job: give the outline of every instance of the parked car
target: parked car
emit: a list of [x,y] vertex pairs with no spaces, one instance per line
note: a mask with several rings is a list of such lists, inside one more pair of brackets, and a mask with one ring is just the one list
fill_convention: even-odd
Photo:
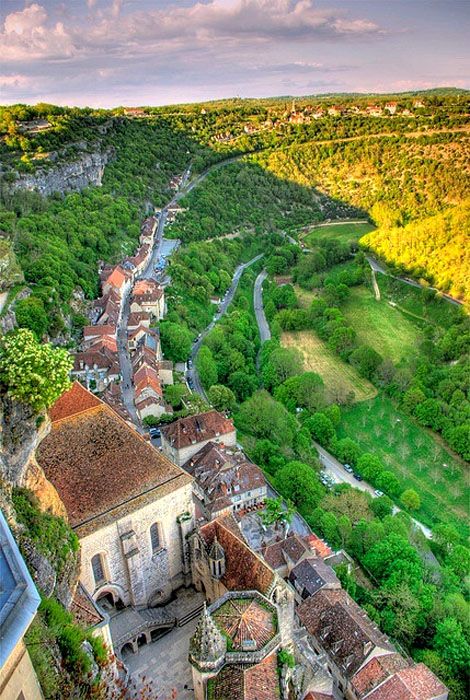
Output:
[[152,438],[159,437],[161,436],[161,432],[160,428],[151,428],[149,432]]
[[187,362],[188,369],[189,368],[193,367],[192,366],[192,361],[190,358]]
[[382,497],[384,494],[381,490],[377,489],[374,492],[374,494],[378,497]]
[[344,469],[349,473],[353,473],[353,468],[348,464],[344,464]]
[[354,478],[359,481],[362,481],[363,479],[363,477],[358,473],[353,473]]

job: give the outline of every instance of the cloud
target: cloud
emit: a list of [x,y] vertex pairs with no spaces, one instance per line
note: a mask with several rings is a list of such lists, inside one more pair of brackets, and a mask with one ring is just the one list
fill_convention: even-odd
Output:
[[4,60],[28,62],[31,58],[49,60],[68,60],[73,57],[98,56],[110,51],[115,55],[130,56],[159,53],[176,46],[189,51],[199,48],[210,49],[222,45],[231,46],[252,45],[256,43],[319,40],[369,36],[383,32],[375,23],[365,19],[351,19],[338,11],[317,8],[313,0],[213,0],[186,6],[176,5],[142,11],[135,10],[122,14],[122,0],[113,0],[103,9],[98,8],[94,0],[86,0],[89,9],[88,22],[85,26],[82,19],[72,16],[61,22],[51,21],[44,6],[34,3],[22,11],[10,13],[5,19],[3,32],[0,37],[0,46]]

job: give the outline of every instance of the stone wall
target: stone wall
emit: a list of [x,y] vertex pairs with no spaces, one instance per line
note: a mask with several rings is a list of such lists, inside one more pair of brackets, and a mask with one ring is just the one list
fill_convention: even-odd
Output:
[[[119,597],[125,605],[143,606],[163,602],[169,598],[172,591],[189,582],[187,570],[185,549],[187,545],[186,537],[182,535],[182,527],[186,530],[194,524],[194,507],[192,499],[192,484],[189,483],[179,489],[86,536],[81,539],[81,582],[92,595],[95,600],[104,593],[109,592],[115,597]],[[91,563],[92,557],[96,554],[103,554],[106,583],[97,586],[94,579]],[[161,549],[153,554],[150,536],[150,526],[158,522],[159,529]],[[184,519],[184,526],[178,522],[178,517],[188,512],[191,517]]]

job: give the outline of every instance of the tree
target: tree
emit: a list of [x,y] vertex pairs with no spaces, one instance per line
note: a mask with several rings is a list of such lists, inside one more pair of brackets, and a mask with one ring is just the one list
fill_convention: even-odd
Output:
[[304,425],[309,431],[313,439],[322,445],[328,447],[336,435],[335,429],[330,419],[322,413],[317,412],[311,417],[306,420]]
[[341,462],[355,466],[361,454],[361,450],[358,444],[350,438],[347,437],[336,441],[334,448],[335,453],[337,457]]
[[294,433],[297,428],[295,418],[289,414],[283,405],[273,399],[267,391],[263,390],[254,393],[252,397],[242,404],[236,417],[236,424],[241,431],[259,438],[265,438],[278,445],[290,447],[293,441]]
[[397,496],[400,490],[400,483],[397,477],[392,472],[385,470],[377,477],[377,486],[383,491],[388,493],[392,496]]
[[457,544],[449,555],[446,562],[461,579],[464,580],[469,575],[470,569],[470,550],[463,545]]
[[308,465],[297,461],[293,461],[280,468],[275,479],[275,485],[279,492],[287,499],[292,501],[296,506],[301,514],[306,514],[312,511],[318,504],[323,494],[323,490],[314,470]]
[[3,389],[12,398],[30,405],[34,412],[38,413],[50,407],[70,386],[69,373],[73,365],[73,361],[67,350],[60,348],[54,348],[49,344],[40,344],[31,330],[20,329],[6,335],[0,342],[0,383]]
[[368,379],[372,379],[379,366],[383,363],[383,358],[372,348],[366,345],[362,345],[351,353],[349,360],[352,365],[357,369],[360,374]]
[[434,528],[432,534],[432,538],[443,554],[446,556],[451,553],[453,549],[460,541],[460,535],[454,526],[448,523],[441,523]]
[[470,663],[470,646],[463,634],[462,628],[459,622],[453,617],[447,617],[436,625],[436,633],[433,640],[433,647],[438,652],[441,657],[449,666],[452,671],[459,673],[467,669]]
[[226,411],[233,411],[236,405],[236,399],[235,395],[231,389],[222,385],[213,384],[208,391],[208,397],[211,404],[219,411],[225,412]]
[[283,502],[281,497],[276,498],[266,498],[265,509],[261,515],[261,519],[264,525],[268,527],[273,524],[277,526],[279,524],[285,526],[284,538],[286,537],[295,512],[292,502],[288,501],[286,506]]
[[248,374],[246,371],[238,370],[232,373],[228,378],[228,383],[239,401],[244,401],[249,398],[258,387],[258,382],[256,376]]
[[299,376],[291,377],[277,387],[274,394],[276,399],[282,402],[288,409],[292,411],[297,407],[307,408],[309,410],[315,410],[322,407],[324,402],[324,386],[323,381],[319,375],[313,372],[306,372]]
[[187,360],[191,351],[192,337],[191,333],[187,328],[180,324],[167,321],[160,322],[160,332],[163,354],[169,359],[175,362],[183,362]]
[[421,506],[421,502],[420,498],[418,494],[415,490],[410,488],[404,491],[399,499],[404,507],[409,510],[418,510]]
[[432,428],[437,431],[441,427],[442,413],[442,406],[441,402],[433,398],[428,398],[417,406],[415,409],[414,414],[419,421],[424,425]]
[[208,389],[217,382],[218,375],[216,362],[210,349],[206,346],[202,346],[199,351],[196,358],[196,366],[201,382],[206,389]]
[[376,517],[382,519],[392,514],[393,508],[393,501],[388,497],[384,495],[380,497],[372,499],[370,507]]
[[187,388],[185,384],[173,384],[165,386],[164,391],[165,400],[173,407],[171,408],[177,409],[181,407],[182,399],[188,392]]
[[405,411],[409,413],[414,414],[415,410],[420,404],[426,400],[426,396],[420,387],[412,386],[407,390],[403,396],[402,401],[402,405]]
[[301,374],[303,369],[303,362],[301,353],[295,348],[281,348],[279,347],[270,354],[267,362],[263,367],[262,375],[264,384],[268,389],[272,389],[281,384],[290,377]]
[[357,460],[357,471],[368,481],[375,483],[384,470],[384,466],[378,457],[371,453],[365,453]]
[[49,321],[45,310],[43,301],[36,297],[32,296],[17,302],[15,306],[15,316],[19,327],[24,327],[33,331],[38,339],[41,339],[47,331]]

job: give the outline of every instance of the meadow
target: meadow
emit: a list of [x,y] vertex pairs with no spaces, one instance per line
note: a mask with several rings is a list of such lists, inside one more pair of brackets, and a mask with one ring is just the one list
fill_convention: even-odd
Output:
[[391,305],[387,299],[376,300],[372,291],[364,286],[352,288],[350,295],[341,308],[347,320],[356,332],[359,342],[370,346],[376,350],[382,357],[391,359],[395,364],[403,360],[417,354],[421,336],[421,332],[413,317],[404,315],[399,309]]
[[354,394],[354,401],[362,401],[373,398],[377,392],[374,386],[367,380],[361,377],[352,366],[345,363],[327,347],[326,343],[317,337],[313,331],[301,331],[297,332],[284,332],[281,337],[281,343],[283,347],[295,347],[302,353],[304,364],[304,370],[317,372],[322,378],[324,382],[328,399],[332,401],[344,402],[348,394]]
[[451,454],[431,432],[420,426],[405,414],[399,411],[387,397],[381,394],[370,400],[342,409],[342,420],[338,430],[338,437],[351,437],[358,443],[363,451],[376,454],[382,461],[387,469],[391,470],[401,481],[403,489],[412,488],[421,496],[421,507],[416,514],[417,518],[432,528],[438,522],[452,522],[463,536],[468,536],[468,505],[470,497],[468,466],[461,460]]
[[375,225],[368,223],[339,223],[333,222],[330,223],[308,227],[308,231],[300,234],[300,239],[307,245],[313,245],[318,241],[332,238],[340,240],[344,242],[357,241],[364,235],[375,230]]

